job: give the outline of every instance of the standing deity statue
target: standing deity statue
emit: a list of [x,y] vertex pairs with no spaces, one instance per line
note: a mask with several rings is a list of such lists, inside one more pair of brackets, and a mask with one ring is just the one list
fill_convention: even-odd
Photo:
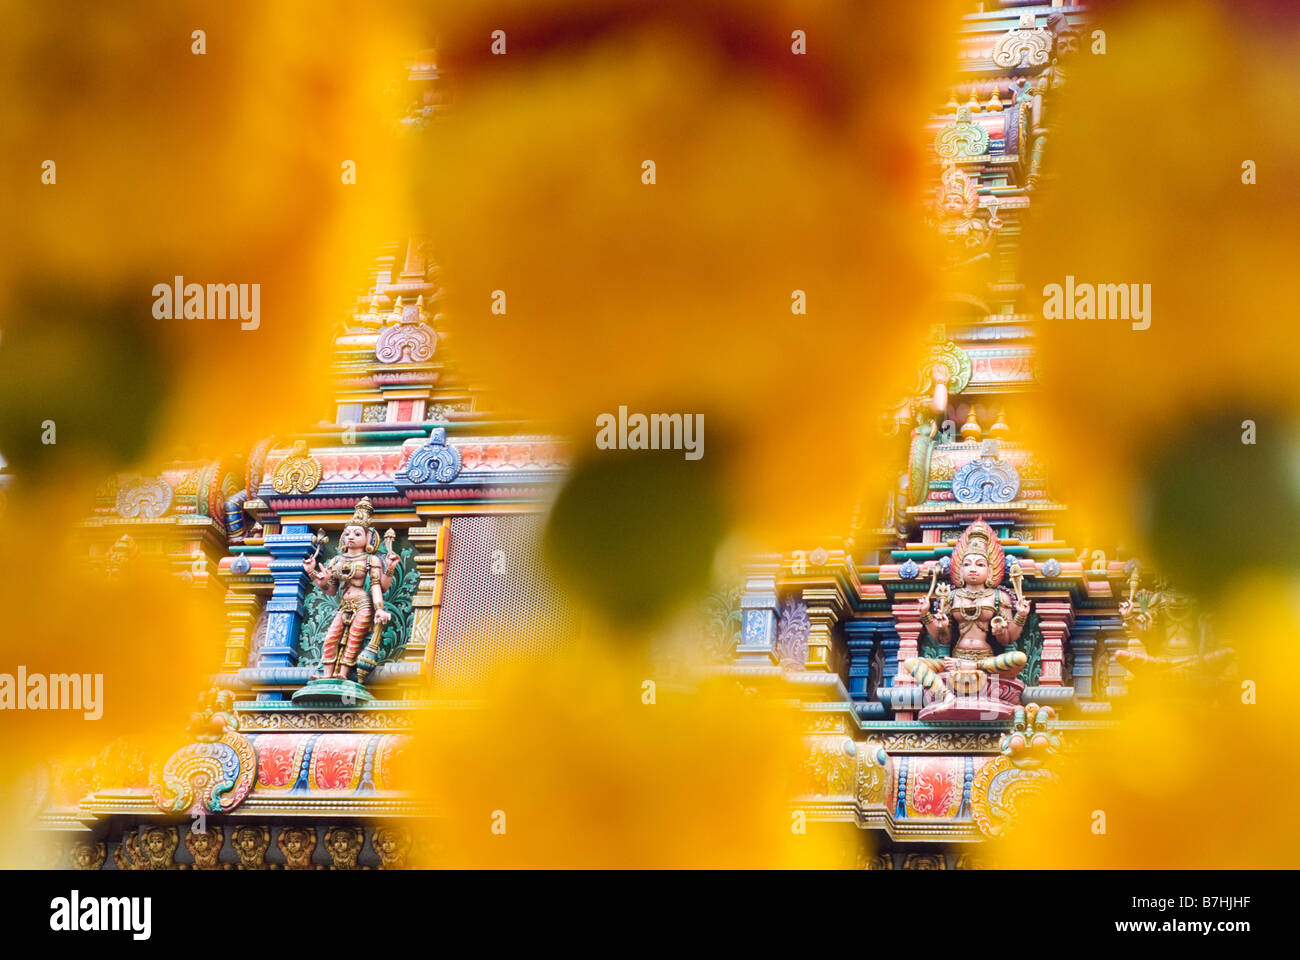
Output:
[[[1131,560],[1128,598],[1120,602],[1118,610],[1128,639],[1126,648],[1117,650],[1115,655],[1119,664],[1135,674],[1164,673],[1183,680],[1198,676],[1205,681],[1219,679],[1235,665],[1235,651],[1229,647],[1218,647],[1213,638],[1209,614],[1201,613],[1193,597],[1174,588],[1162,577],[1156,578],[1153,588],[1139,590],[1140,566]],[[1155,640],[1159,653],[1149,653],[1146,639],[1153,635],[1158,638],[1162,635],[1164,640]]]
[[1001,586],[1006,566],[1006,556],[993,529],[980,518],[966,529],[955,544],[949,569],[952,586],[940,585],[938,613],[931,610],[934,589],[919,601],[921,623],[931,639],[950,648],[949,655],[939,658],[912,657],[903,662],[904,669],[935,697],[940,709],[954,706],[960,695],[982,695],[992,675],[1012,681],[1028,662],[1025,652],[1005,649],[1019,640],[1032,606],[1021,594],[1018,564],[1012,561],[1011,578],[1016,587],[1015,594]]
[[339,537],[339,553],[322,566],[318,561],[320,547],[302,563],[310,580],[329,597],[342,591],[338,609],[324,636],[320,680],[336,679],[363,682],[377,663],[383,628],[393,617],[384,604],[384,593],[390,587],[401,558],[392,551],[393,531],[388,531],[382,539],[386,554],[383,563],[375,554],[382,540],[370,524],[373,508],[367,496],[357,503],[353,516]]

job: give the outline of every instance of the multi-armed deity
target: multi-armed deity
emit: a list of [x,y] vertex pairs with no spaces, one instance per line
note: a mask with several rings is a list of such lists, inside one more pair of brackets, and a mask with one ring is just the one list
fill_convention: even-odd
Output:
[[1003,224],[996,211],[996,206],[992,206],[986,218],[980,209],[977,180],[954,165],[949,165],[944,168],[934,201],[934,223],[946,245],[945,263],[948,268],[962,267],[988,258],[997,235]]
[[930,639],[950,648],[949,654],[941,658],[907,658],[903,667],[934,699],[920,714],[920,719],[1001,719],[1011,715],[1018,704],[1024,685],[1015,679],[1028,660],[1023,651],[1005,649],[1019,640],[1032,606],[1022,593],[1019,566],[1013,558],[1010,574],[1015,594],[1001,586],[1006,568],[1006,556],[993,529],[980,518],[963,531],[955,546],[948,572],[953,585],[937,583],[939,565],[933,566],[930,591],[919,601],[920,619]]
[[[325,634],[321,659],[321,675],[295,694],[295,699],[335,694],[369,699],[357,688],[377,665],[384,627],[393,615],[385,608],[384,593],[390,588],[400,557],[391,550],[395,534],[391,529],[381,538],[370,522],[374,509],[366,496],[356,504],[353,516],[340,535],[337,554],[323,566],[317,561],[325,537],[318,537],[316,551],[302,562],[304,569],[316,587],[331,597],[342,591],[339,606]],[[376,553],[382,542],[386,555],[382,564]]]
[[[1153,589],[1139,589],[1140,565],[1132,559],[1126,567],[1130,575],[1128,597],[1117,606],[1128,640],[1126,648],[1116,651],[1116,660],[1136,676],[1144,673],[1161,674],[1181,680],[1199,680],[1212,683],[1232,669],[1235,661],[1235,651],[1229,647],[1219,647],[1213,637],[1209,615],[1198,611],[1198,606],[1191,596],[1173,587],[1162,577],[1156,577]],[[1147,650],[1152,640],[1158,652]]]

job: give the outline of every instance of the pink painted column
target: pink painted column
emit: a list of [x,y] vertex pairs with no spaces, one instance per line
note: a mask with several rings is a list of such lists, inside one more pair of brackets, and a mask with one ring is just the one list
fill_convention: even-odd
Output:
[[1050,686],[1062,686],[1064,655],[1064,646],[1074,619],[1073,607],[1068,600],[1041,600],[1034,603],[1039,626],[1043,639],[1039,685]]
[[[903,669],[902,665],[907,659],[919,656],[919,637],[922,630],[917,607],[917,597],[913,596],[893,605],[892,612],[895,628],[900,638],[897,672],[893,686],[901,687],[917,685],[915,679]],[[914,720],[915,711],[896,711],[896,718],[900,720]]]

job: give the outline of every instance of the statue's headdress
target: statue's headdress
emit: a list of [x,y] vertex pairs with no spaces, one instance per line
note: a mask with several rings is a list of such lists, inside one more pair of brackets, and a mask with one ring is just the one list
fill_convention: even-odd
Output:
[[936,191],[936,202],[941,207],[949,197],[959,197],[965,206],[965,213],[968,217],[978,204],[978,185],[975,179],[956,166],[950,164],[944,167],[941,177],[941,182]]
[[969,553],[985,556],[989,566],[988,587],[995,588],[1001,584],[1005,570],[1005,554],[997,536],[987,522],[980,517],[966,528],[957,541],[953,551],[949,572],[950,578],[955,585],[961,586],[960,569],[963,559]]
[[[374,509],[368,497],[364,497],[355,505],[353,517],[344,526],[344,530],[348,526],[360,526],[366,531],[367,539],[365,548],[367,553],[372,553],[377,549],[379,542],[378,532],[371,525],[371,519]],[[341,530],[338,542],[339,550],[345,549]]]

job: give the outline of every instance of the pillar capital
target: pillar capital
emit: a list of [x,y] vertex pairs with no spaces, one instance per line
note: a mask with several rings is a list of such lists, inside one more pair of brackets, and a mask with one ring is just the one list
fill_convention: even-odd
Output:
[[750,661],[778,662],[779,656],[776,649],[778,606],[776,582],[777,562],[773,561],[769,563],[754,563],[746,566],[747,576],[740,604],[742,616],[742,634],[735,653],[741,660]]
[[801,598],[806,605],[810,624],[807,656],[805,668],[812,671],[830,672],[832,668],[831,655],[833,629],[846,605],[845,597],[837,584],[829,586],[805,587],[801,593]]
[[1043,639],[1043,644],[1040,656],[1040,673],[1038,684],[1042,686],[1061,686],[1063,682],[1064,651],[1066,642],[1075,618],[1073,607],[1069,599],[1035,600],[1034,607],[1038,617],[1038,626]]

